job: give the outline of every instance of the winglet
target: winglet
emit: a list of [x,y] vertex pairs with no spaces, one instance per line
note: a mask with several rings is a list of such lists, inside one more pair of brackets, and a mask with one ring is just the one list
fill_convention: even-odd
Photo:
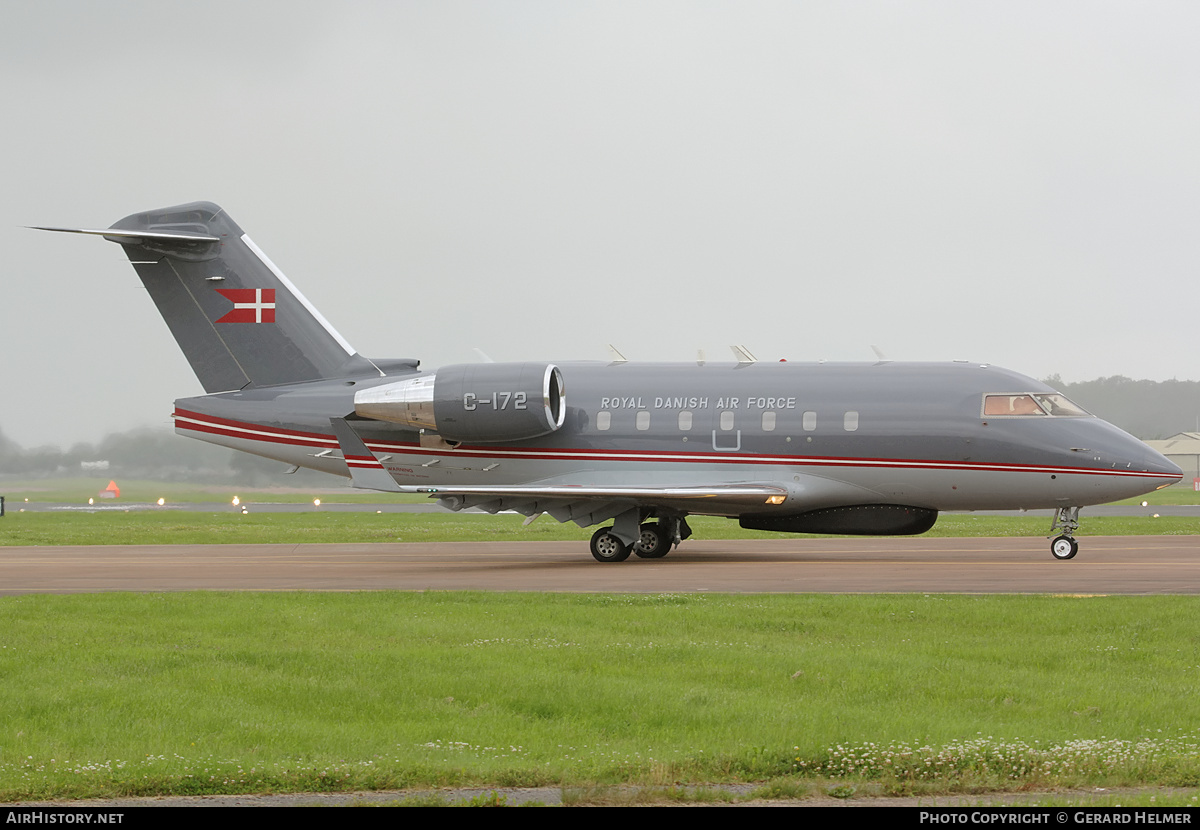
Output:
[[757,362],[757,358],[743,345],[731,345],[730,347],[739,365],[747,365]]
[[343,418],[331,418],[330,423],[338,441],[350,475],[352,486],[356,488],[392,492],[401,492],[401,488],[374,455],[369,451],[360,437],[354,432]]

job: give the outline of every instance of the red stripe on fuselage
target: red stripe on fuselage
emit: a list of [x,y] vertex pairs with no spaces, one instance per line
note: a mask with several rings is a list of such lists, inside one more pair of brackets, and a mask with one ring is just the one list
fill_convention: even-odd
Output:
[[[771,466],[918,469],[1096,475],[1149,478],[1172,478],[1165,474],[1143,471],[1014,464],[953,462],[927,459],[853,458],[847,457],[787,456],[746,453],[679,452],[675,451],[522,448],[509,447],[497,448],[461,445],[452,450],[426,448],[414,443],[387,441],[364,442],[374,451],[432,456],[463,455],[493,459],[544,461],[622,461],[767,465]],[[340,446],[333,435],[288,429],[226,419],[185,410],[175,410],[176,428],[269,443],[306,447],[335,448]],[[366,457],[350,457],[354,462],[363,463]]]

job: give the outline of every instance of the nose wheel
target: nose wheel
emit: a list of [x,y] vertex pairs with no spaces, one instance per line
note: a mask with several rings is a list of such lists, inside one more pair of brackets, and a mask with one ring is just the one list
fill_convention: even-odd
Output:
[[1054,557],[1059,560],[1068,560],[1074,557],[1078,551],[1078,543],[1074,538],[1063,535],[1054,538],[1051,544],[1051,552]]
[[1051,542],[1051,554],[1058,560],[1070,560],[1077,554],[1079,547],[1078,543],[1074,538],[1074,534],[1079,525],[1078,515],[1080,507],[1063,507],[1056,511],[1050,530],[1052,534],[1059,530],[1060,535],[1055,536]]

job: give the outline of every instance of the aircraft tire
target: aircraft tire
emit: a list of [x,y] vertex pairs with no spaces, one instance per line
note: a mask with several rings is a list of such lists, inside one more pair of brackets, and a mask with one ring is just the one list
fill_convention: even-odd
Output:
[[1078,553],[1078,543],[1074,538],[1063,535],[1060,535],[1053,540],[1051,544],[1051,553],[1056,559],[1065,561],[1073,558]]
[[660,525],[652,523],[641,524],[640,531],[640,538],[632,545],[632,550],[638,557],[646,559],[654,559],[664,557],[669,551],[671,546],[670,541],[663,532]]
[[605,527],[596,531],[591,538],[590,549],[593,556],[598,562],[618,562],[626,560],[631,552],[631,546],[625,544],[618,538],[610,533],[612,527]]

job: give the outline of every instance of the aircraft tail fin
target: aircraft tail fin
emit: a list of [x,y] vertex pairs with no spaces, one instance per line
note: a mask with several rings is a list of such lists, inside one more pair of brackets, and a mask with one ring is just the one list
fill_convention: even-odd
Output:
[[385,374],[373,362],[357,353],[225,212],[214,203],[198,202],[133,214],[102,230],[47,228],[42,229],[99,235],[121,244],[207,393],[360,374]]

